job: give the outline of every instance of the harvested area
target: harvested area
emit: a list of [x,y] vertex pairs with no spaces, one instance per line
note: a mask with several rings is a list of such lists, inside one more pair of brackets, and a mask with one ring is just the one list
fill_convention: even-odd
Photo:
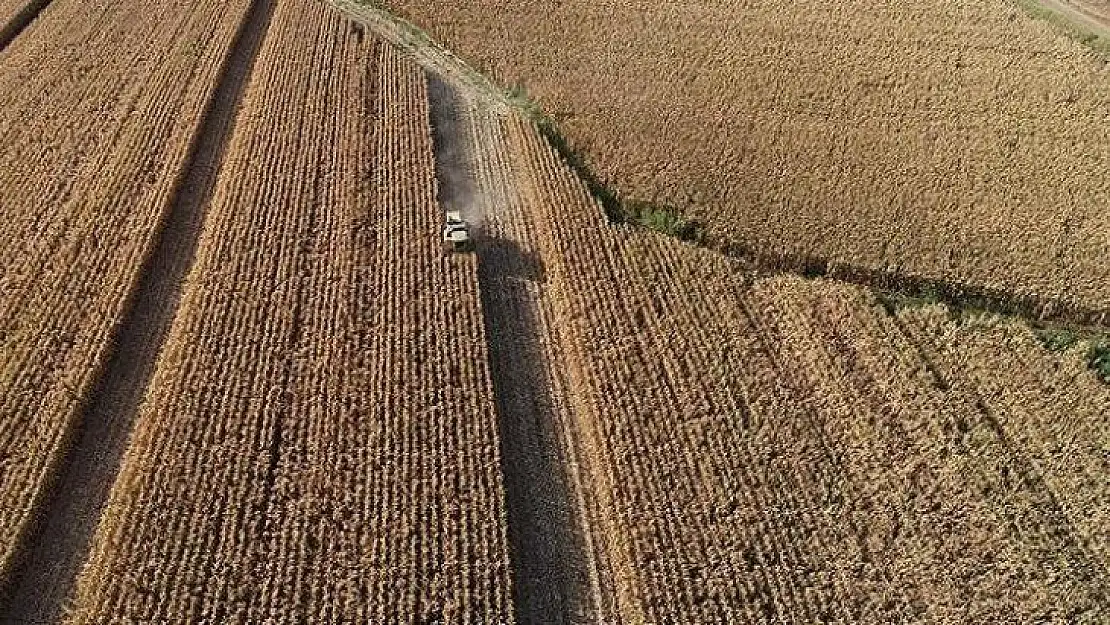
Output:
[[702,223],[709,243],[767,266],[818,267],[833,276],[897,285],[899,278],[948,284],[963,294],[1013,299],[1028,314],[1056,314],[1105,324],[1110,306],[1110,231],[1110,72],[1107,61],[1051,24],[1031,17],[1018,4],[1001,0],[930,0],[909,5],[866,0],[843,2],[625,2],[464,0],[447,4],[394,0],[386,3],[505,86],[522,85],[554,119],[573,147],[624,199],[648,203],[637,208],[666,223],[670,211]]
[[113,1],[94,3],[58,0],[0,54],[0,262],[0,582],[10,576],[14,558],[72,441],[82,407],[105,364],[114,333],[154,247],[230,47],[246,11],[246,1],[177,4]]
[[69,622],[210,621],[225,623],[288,622],[512,622],[505,517],[495,418],[474,257],[443,257],[425,79],[419,68],[320,1],[280,0],[256,64],[178,311],[81,578]]
[[865,290],[838,282],[792,278],[754,280],[741,264],[659,235],[606,224],[599,207],[533,128],[511,118],[502,127],[520,199],[531,210],[518,232],[523,249],[537,249],[545,285],[538,293],[549,315],[546,353],[552,368],[568,376],[558,395],[567,399],[581,490],[599,596],[593,622],[983,622],[1067,619],[1095,623],[1110,619],[1106,519],[1110,506],[1105,449],[1110,440],[1099,425],[1110,409],[1110,390],[1098,381],[1076,352],[1059,356],[1043,349],[1027,326],[987,316],[957,323],[941,306],[890,314]]

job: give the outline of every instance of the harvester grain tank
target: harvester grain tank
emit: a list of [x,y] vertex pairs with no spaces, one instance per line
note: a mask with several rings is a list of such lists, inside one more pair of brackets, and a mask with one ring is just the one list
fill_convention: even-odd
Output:
[[443,242],[445,250],[451,252],[468,252],[473,251],[473,243],[470,233],[470,228],[466,221],[463,219],[460,211],[446,211],[446,221],[443,232]]

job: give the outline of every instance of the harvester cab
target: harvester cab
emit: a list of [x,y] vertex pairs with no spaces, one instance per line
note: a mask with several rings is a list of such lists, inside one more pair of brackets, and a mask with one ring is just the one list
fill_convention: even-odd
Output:
[[474,250],[473,243],[471,238],[469,226],[463,219],[460,211],[446,211],[446,222],[443,231],[443,243],[445,251],[450,252],[469,252]]

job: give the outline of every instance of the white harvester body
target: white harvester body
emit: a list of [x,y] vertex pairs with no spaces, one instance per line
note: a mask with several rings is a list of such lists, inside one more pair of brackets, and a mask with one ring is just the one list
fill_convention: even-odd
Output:
[[460,252],[472,251],[473,247],[468,224],[463,219],[460,211],[446,211],[446,222],[443,231],[443,241],[445,249],[449,251]]

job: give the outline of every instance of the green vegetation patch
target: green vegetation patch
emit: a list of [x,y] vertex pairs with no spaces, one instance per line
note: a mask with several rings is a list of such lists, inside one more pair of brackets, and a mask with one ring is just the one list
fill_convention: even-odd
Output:
[[1092,340],[1087,355],[1088,365],[1104,383],[1110,384],[1110,337],[1104,337],[1097,340]]
[[1084,45],[1108,60],[1110,60],[1110,37],[1103,34],[1091,31],[1085,25],[1074,22],[1065,15],[1058,12],[1036,0],[1016,0],[1017,4],[1023,8],[1027,13],[1034,17],[1051,23],[1060,29],[1070,38]]

